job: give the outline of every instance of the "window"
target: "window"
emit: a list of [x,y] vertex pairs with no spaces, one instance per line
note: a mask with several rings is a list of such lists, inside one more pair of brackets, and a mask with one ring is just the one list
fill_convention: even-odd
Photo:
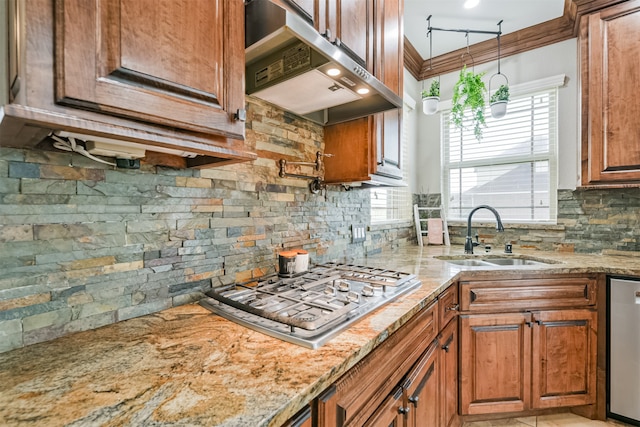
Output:
[[[412,196],[408,187],[375,187],[370,190],[371,208],[371,221],[372,223],[396,220],[410,220],[413,214],[412,209]],[[403,137],[401,165],[406,165],[407,153],[407,138],[409,123],[414,119],[414,110],[404,102],[403,113]],[[402,167],[403,181],[408,181],[408,172],[407,167]]]
[[[483,137],[480,142],[474,137],[472,128],[461,130],[450,123],[450,111],[442,113],[443,175],[443,199],[446,205],[448,220],[466,220],[469,213],[476,205],[487,204],[497,209],[503,220],[511,222],[551,222],[556,220],[557,200],[556,146],[557,142],[557,88],[511,97],[506,117],[493,120],[487,107],[485,114],[487,127],[483,129]],[[492,214],[485,209],[477,212],[478,218],[493,219]]]

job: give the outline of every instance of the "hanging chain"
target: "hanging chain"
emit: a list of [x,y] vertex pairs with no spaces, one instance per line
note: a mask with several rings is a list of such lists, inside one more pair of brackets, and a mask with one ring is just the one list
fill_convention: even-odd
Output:
[[503,21],[502,20],[497,24],[499,28],[499,31],[497,35],[498,55],[498,70],[497,74],[501,74],[500,68],[501,48],[501,25]]

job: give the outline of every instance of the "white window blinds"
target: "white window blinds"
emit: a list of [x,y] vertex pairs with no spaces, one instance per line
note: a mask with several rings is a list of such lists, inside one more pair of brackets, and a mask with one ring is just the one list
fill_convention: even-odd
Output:
[[[510,97],[507,115],[501,119],[492,119],[488,106],[485,113],[487,127],[483,129],[483,137],[480,142],[475,138],[469,117],[464,130],[455,127],[450,121],[450,112],[446,111],[442,116],[443,172],[443,195],[449,220],[466,220],[470,211],[477,205],[487,204],[497,209],[504,221],[517,222],[551,222],[556,220],[557,200],[557,88]],[[478,218],[491,219],[491,213],[481,209],[477,214]]]

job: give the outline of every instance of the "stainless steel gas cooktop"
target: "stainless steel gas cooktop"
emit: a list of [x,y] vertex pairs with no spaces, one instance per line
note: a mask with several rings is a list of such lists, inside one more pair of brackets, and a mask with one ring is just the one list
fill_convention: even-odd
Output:
[[206,293],[207,297],[199,302],[202,306],[223,317],[250,328],[280,339],[310,348],[318,348],[364,315],[420,285],[415,275],[396,271],[348,264],[326,263],[294,277],[281,277],[276,274],[266,276],[250,281],[213,289]]

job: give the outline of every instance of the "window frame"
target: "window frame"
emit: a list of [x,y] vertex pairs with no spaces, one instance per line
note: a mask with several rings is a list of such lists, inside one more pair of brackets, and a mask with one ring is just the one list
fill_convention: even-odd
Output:
[[[467,220],[463,213],[455,217],[451,215],[450,206],[450,169],[487,166],[510,165],[529,163],[534,166],[536,161],[548,161],[549,175],[549,218],[544,220],[503,218],[504,223],[527,224],[557,224],[558,161],[559,149],[558,145],[559,125],[559,97],[558,88],[564,84],[565,75],[564,74],[510,87],[511,102],[525,98],[530,98],[545,93],[552,93],[554,97],[553,101],[551,120],[554,122],[549,129],[549,152],[542,154],[538,153],[523,155],[510,155],[497,159],[464,160],[447,164],[448,149],[444,146],[449,135],[447,129],[450,110],[450,102],[446,101],[442,103],[440,119],[441,170],[441,190],[443,203],[449,220],[454,222]],[[484,113],[490,117],[490,111],[488,105]],[[536,189],[532,188],[528,192],[533,195]],[[473,207],[465,208],[469,212]]]

